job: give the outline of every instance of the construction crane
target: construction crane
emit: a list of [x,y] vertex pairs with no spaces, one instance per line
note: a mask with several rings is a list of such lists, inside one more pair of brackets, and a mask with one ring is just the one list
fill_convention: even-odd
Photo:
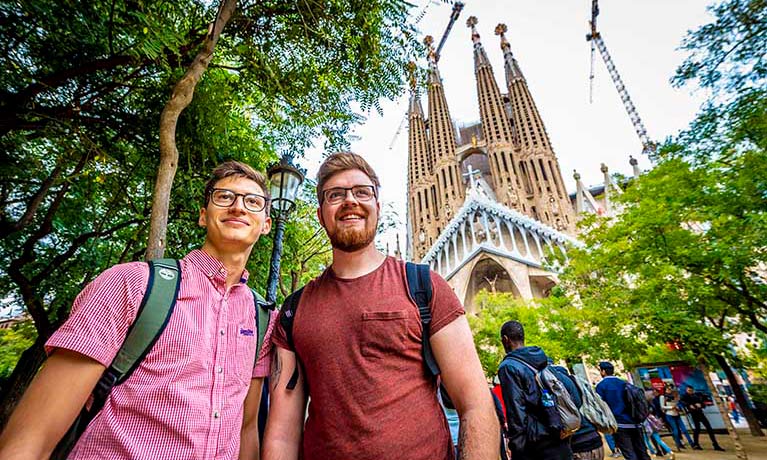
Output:
[[595,47],[598,49],[616,88],[643,147],[643,153],[648,155],[654,153],[656,148],[656,144],[650,140],[645,127],[612,60],[601,35],[597,29],[597,17],[599,13],[598,0],[592,0],[592,13],[590,23],[590,33],[586,35],[586,39],[591,42],[591,57],[589,83],[590,83],[590,102],[593,88],[594,72],[594,63]]
[[[440,53],[454,24],[457,20],[465,4],[457,0],[453,5],[450,18],[445,30],[435,51],[435,61],[438,61],[440,57]],[[404,126],[407,119],[407,114],[405,114],[389,145],[389,150],[392,150],[395,143]]]

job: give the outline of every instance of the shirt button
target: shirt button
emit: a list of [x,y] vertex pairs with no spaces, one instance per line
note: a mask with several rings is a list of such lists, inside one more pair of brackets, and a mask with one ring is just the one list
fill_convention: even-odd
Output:
[[219,332],[219,333],[221,336],[225,335],[225,332],[222,328]]
[[208,272],[207,276],[210,278],[213,278],[214,274],[213,272]]
[[213,416],[216,419],[220,418],[220,414],[219,411],[214,411]]
[[220,366],[218,366],[216,370],[216,372],[220,374],[221,373],[223,372],[223,368]]

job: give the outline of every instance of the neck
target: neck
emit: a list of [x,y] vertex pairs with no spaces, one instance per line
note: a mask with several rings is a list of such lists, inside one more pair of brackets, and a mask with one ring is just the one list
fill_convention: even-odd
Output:
[[227,272],[226,286],[229,287],[240,282],[241,277],[250,254],[252,246],[243,251],[229,251],[215,246],[206,240],[201,249],[209,255],[223,264]]
[[381,265],[387,256],[378,251],[373,243],[371,244],[355,252],[348,252],[342,251],[336,248],[333,249],[333,261],[331,267],[334,273],[337,277],[350,279],[359,277],[367,274],[373,271]]

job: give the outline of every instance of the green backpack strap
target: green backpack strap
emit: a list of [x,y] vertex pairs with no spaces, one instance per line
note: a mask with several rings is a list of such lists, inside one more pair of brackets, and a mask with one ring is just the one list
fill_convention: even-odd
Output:
[[174,259],[156,259],[149,262],[149,277],[145,293],[135,319],[128,331],[121,347],[110,365],[104,372],[92,392],[93,399],[90,408],[84,408],[60,441],[52,454],[51,459],[66,459],[69,453],[90,422],[103,407],[113,387],[128,379],[150,351],[165,329],[175,306],[181,280],[180,263]]
[[271,311],[274,310],[275,306],[274,302],[267,302],[255,289],[251,288],[254,298],[257,328],[257,345],[254,366],[258,359],[270,321]]

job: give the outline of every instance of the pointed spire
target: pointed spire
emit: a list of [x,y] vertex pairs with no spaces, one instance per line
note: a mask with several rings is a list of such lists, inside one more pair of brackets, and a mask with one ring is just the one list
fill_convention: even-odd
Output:
[[504,56],[505,70],[507,86],[511,84],[512,81],[519,80],[524,80],[524,77],[518,63],[514,57],[509,43],[504,34],[508,31],[507,25],[500,23],[495,27],[495,34],[500,36],[501,40],[501,46]]
[[638,166],[638,160],[632,156],[630,156],[630,158],[629,162],[632,167],[633,171],[633,174],[634,178],[638,178],[641,174],[641,170]]
[[[574,174],[573,176],[576,181],[576,197],[575,212],[579,215],[586,212],[593,212],[601,215],[603,211],[599,206],[593,196],[584,185],[578,172],[574,170]],[[585,208],[585,201],[591,207],[591,211]]]
[[417,85],[416,72],[416,66],[415,62],[411,61],[408,64],[408,69],[410,88],[410,97],[408,115],[412,116],[417,114],[423,117],[423,110],[420,101],[420,97]]
[[489,60],[480,40],[480,36],[476,29],[478,21],[475,16],[470,16],[467,20],[466,25],[472,30],[472,39],[474,46],[474,52],[475,70],[483,66],[490,66]]
[[441,79],[437,65],[437,56],[436,51],[433,45],[434,41],[433,37],[431,35],[427,35],[424,39],[423,43],[425,44],[428,50],[428,54],[427,57],[429,65],[429,71],[428,82],[431,86],[431,84],[441,84]]
[[611,215],[612,209],[611,197],[612,191],[612,182],[609,175],[609,170],[607,166],[602,162],[600,169],[603,174],[604,182],[604,190],[603,194],[604,206],[605,210],[608,215]]
[[402,260],[402,256],[400,244],[399,233],[397,233],[396,236],[396,246],[394,254],[395,258]]

